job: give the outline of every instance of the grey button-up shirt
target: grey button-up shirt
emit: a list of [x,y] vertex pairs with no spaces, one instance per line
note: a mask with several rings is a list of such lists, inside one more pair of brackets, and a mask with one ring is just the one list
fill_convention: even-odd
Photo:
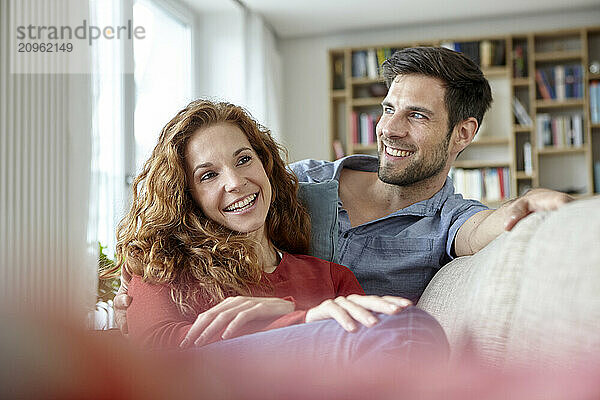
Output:
[[[439,269],[453,258],[452,251],[455,235],[462,224],[474,214],[488,208],[479,202],[465,199],[459,194],[455,194],[452,180],[448,177],[443,188],[432,197],[396,211],[384,217],[355,227],[351,227],[349,216],[338,196],[338,219],[339,233],[337,246],[338,262],[352,270],[363,287],[366,293],[378,295],[395,295],[405,297],[415,301],[419,298],[430,280]],[[377,172],[377,158],[372,156],[352,155],[333,162],[328,161],[304,160],[291,164],[290,168],[297,176],[301,182],[322,182],[334,179],[339,181],[340,174],[343,168],[373,172]]]

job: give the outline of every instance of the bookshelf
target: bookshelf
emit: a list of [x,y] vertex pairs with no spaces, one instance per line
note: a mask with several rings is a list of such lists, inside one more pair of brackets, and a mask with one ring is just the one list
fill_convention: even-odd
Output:
[[[381,113],[381,104],[386,92],[380,70],[381,62],[399,49],[415,46],[445,46],[463,52],[480,65],[492,88],[494,101],[471,145],[460,154],[450,174],[462,183],[479,185],[475,190],[465,190],[468,194],[493,206],[521,194],[529,188],[546,187],[584,196],[600,193],[600,99],[594,101],[593,95],[600,92],[600,27],[584,27],[576,29],[466,38],[444,38],[427,42],[381,44],[370,46],[338,48],[329,51],[330,73],[330,107],[331,113],[330,140],[332,144],[331,158],[336,159],[343,155],[361,153],[376,154],[377,149],[374,128]],[[599,69],[590,72],[589,65],[598,62]]]

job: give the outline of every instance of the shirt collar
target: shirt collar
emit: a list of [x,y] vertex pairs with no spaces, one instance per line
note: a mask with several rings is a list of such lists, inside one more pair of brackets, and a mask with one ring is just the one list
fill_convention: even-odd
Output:
[[[361,171],[372,172],[377,172],[378,165],[378,161],[377,157],[369,155],[349,155],[333,162],[320,165],[312,168],[306,171],[307,176],[314,182],[322,182],[330,180],[339,180],[340,175],[343,168],[348,168]],[[451,197],[454,193],[454,187],[451,178],[447,176],[444,186],[430,198],[421,201],[399,210],[389,215],[387,217],[404,215],[427,216],[433,216],[440,210],[447,198]]]
[[407,207],[390,214],[390,216],[410,215],[423,216],[433,216],[441,209],[445,201],[454,194],[454,188],[453,183],[450,177],[447,177],[444,186],[430,198],[413,204]]
[[378,165],[377,157],[369,155],[350,155],[339,159],[332,163],[326,163],[312,168],[306,171],[306,175],[311,181],[318,182],[322,182],[330,180],[339,180],[340,175],[343,168],[347,168],[355,170],[370,172],[376,172]]

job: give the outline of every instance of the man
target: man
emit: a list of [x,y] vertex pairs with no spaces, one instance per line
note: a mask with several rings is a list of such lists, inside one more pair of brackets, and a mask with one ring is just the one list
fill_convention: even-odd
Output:
[[533,211],[553,209],[571,200],[568,195],[544,189],[532,190],[522,197],[505,204],[497,210],[490,210],[482,204],[455,194],[448,172],[455,159],[472,141],[492,100],[490,86],[478,66],[462,54],[443,48],[423,48],[400,50],[382,64],[383,72],[389,90],[382,104],[383,112],[377,128],[378,157],[350,156],[334,162],[307,160],[290,165],[301,181],[320,182],[334,179],[339,181],[338,221],[339,225],[338,262],[348,267],[354,272],[367,294],[392,294],[417,300],[435,273],[455,256],[470,255],[481,249],[505,229],[509,230],[522,218]]
[[[463,55],[444,48],[411,48],[397,52],[382,65],[389,92],[382,103],[383,113],[377,127],[378,156],[350,156],[334,162],[307,160],[292,164],[291,168],[302,182],[321,182],[333,179],[339,181],[338,221],[339,225],[338,262],[351,268],[367,294],[403,296],[415,302],[438,269],[455,257],[475,253],[505,230],[509,230],[522,218],[534,211],[554,209],[571,200],[566,194],[544,189],[535,189],[495,210],[490,210],[482,204],[455,194],[448,172],[455,159],[472,141],[492,100],[489,84],[476,64]],[[115,298],[117,323],[124,330],[126,308],[131,299],[123,293]]]

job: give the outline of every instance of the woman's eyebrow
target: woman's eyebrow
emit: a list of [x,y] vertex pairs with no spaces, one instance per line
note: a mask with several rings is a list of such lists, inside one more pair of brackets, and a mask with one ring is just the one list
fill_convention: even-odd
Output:
[[195,167],[192,172],[192,175],[194,175],[197,170],[202,168],[206,168],[212,166],[213,164],[209,162],[205,162],[205,163],[200,164]]
[[252,151],[252,149],[248,147],[243,147],[241,148],[240,148],[233,153],[233,155],[234,157],[241,153],[243,151],[248,150]]
[[[192,175],[194,175],[197,170],[203,168],[205,168],[213,166],[214,165],[210,162],[206,162],[196,166],[193,170]],[[233,154],[234,157],[238,155],[242,152],[246,150],[252,151],[252,148],[248,147],[244,147],[237,149]]]

